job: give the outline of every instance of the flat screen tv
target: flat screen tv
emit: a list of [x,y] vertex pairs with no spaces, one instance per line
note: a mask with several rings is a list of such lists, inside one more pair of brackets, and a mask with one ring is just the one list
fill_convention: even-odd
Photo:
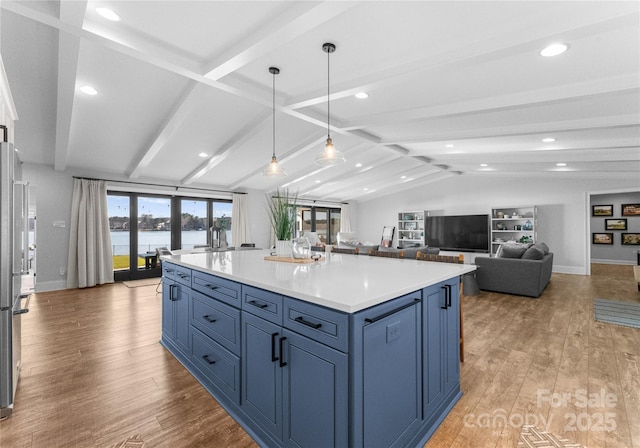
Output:
[[489,243],[490,238],[489,233],[489,214],[481,214],[479,215],[432,216],[426,217],[425,228],[425,243],[429,246],[434,247],[438,247],[443,250],[467,252],[488,253],[490,248]]

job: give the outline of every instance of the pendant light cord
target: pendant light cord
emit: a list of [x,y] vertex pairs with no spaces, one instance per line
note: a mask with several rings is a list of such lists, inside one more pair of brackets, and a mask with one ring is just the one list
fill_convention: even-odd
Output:
[[273,150],[273,158],[275,158],[275,131],[276,127],[275,110],[275,80],[276,74],[274,71],[273,75],[272,94],[272,103],[273,111],[272,115],[273,127],[272,133],[273,145],[272,144]]
[[330,138],[330,55],[331,51],[327,51],[327,80],[328,78],[327,87],[327,128],[328,138]]

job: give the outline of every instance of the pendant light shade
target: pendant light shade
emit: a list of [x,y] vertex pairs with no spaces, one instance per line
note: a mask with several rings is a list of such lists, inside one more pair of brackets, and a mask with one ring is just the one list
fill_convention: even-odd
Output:
[[275,67],[269,67],[269,71],[273,76],[273,90],[272,88],[273,99],[272,103],[273,107],[273,127],[272,132],[273,140],[272,149],[273,151],[271,160],[263,172],[263,176],[274,177],[281,177],[286,176],[286,173],[278,163],[276,156],[275,149],[276,141],[275,134],[276,130],[275,123],[275,76],[280,73],[279,69]]
[[335,52],[336,46],[332,43],[324,43],[322,47],[323,51],[327,54],[327,138],[324,151],[317,156],[315,160],[316,165],[327,166],[343,163],[346,161],[345,157],[340,151],[336,150],[330,135],[330,68],[329,61],[331,53]]

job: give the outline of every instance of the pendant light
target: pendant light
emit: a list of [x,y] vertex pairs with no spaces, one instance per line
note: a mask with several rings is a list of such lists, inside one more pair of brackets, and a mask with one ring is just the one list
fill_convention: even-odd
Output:
[[346,160],[343,154],[335,148],[330,135],[330,72],[329,57],[331,53],[335,52],[336,46],[332,43],[324,43],[322,47],[323,51],[327,53],[327,134],[327,138],[324,151],[317,156],[314,163],[321,166],[327,166],[344,163]]
[[279,177],[286,176],[286,173],[278,163],[276,156],[275,149],[276,142],[275,133],[276,133],[275,116],[276,111],[275,108],[275,76],[280,73],[279,69],[275,67],[269,67],[269,71],[273,76],[273,87],[272,91],[273,99],[272,103],[273,107],[273,127],[272,131],[273,139],[273,147],[272,158],[268,165],[263,172],[263,175],[269,177]]

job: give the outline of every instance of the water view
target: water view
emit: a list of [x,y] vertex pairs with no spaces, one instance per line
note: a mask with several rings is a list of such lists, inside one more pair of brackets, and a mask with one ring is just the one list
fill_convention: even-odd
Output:
[[[150,251],[154,251],[159,247],[171,247],[171,231],[149,231],[138,233],[138,253],[144,253]],[[111,238],[113,255],[129,255],[129,243],[130,231],[111,231]],[[192,231],[181,231],[182,245],[182,249],[190,249],[197,245],[207,245],[207,230],[194,230]],[[231,232],[227,230],[227,241],[231,246]]]

